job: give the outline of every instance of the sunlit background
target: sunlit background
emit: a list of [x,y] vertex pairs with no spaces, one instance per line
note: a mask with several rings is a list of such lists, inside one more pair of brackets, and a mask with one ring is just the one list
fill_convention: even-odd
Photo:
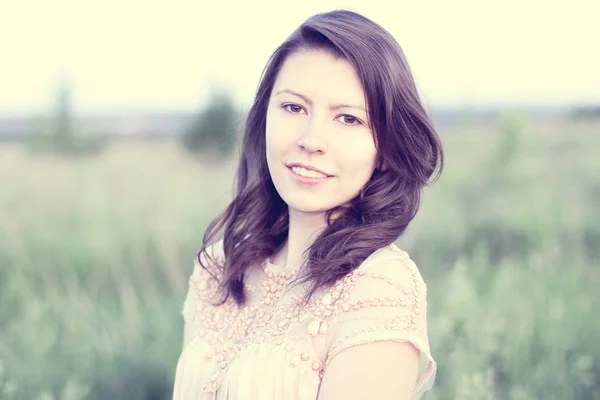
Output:
[[425,105],[434,119],[446,152],[446,169],[438,182],[425,190],[420,213],[397,244],[412,255],[428,285],[429,339],[439,368],[436,383],[425,399],[600,399],[600,107],[600,4],[596,1],[430,1],[410,2],[358,1],[134,1],[0,0],[0,399],[170,399],[176,363],[182,344],[181,310],[194,257],[208,223],[230,199],[241,124],[253,97],[261,72],[271,52],[303,21],[313,14],[343,7],[362,13],[391,32],[405,51]]

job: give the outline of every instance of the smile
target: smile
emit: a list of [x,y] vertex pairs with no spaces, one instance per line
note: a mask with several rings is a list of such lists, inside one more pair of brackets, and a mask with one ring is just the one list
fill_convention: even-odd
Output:
[[301,167],[288,167],[288,169],[295,180],[299,183],[312,186],[318,185],[322,183],[326,182],[333,178],[333,176],[327,176],[322,174],[315,171],[310,171]]

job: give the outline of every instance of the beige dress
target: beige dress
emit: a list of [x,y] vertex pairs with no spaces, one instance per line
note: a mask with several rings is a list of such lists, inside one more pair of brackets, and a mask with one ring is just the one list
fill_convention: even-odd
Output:
[[[240,309],[231,297],[223,306],[216,307],[207,302],[216,294],[217,282],[195,261],[182,313],[184,318],[184,346],[177,365],[173,400],[316,400],[320,385],[328,365],[337,354],[352,346],[367,346],[376,341],[411,342],[420,352],[420,368],[412,399],[417,399],[434,384],[436,364],[431,355],[427,334],[426,307],[426,286],[416,266],[407,253],[392,244],[374,252],[359,267],[326,291],[317,292],[307,307],[301,304],[302,296],[308,285],[294,287],[289,291],[282,290],[292,277],[292,273],[286,273],[267,261],[248,271],[246,287],[249,294],[249,303]],[[222,246],[220,241],[210,250],[215,257],[223,258]],[[214,265],[211,269],[220,277]]]

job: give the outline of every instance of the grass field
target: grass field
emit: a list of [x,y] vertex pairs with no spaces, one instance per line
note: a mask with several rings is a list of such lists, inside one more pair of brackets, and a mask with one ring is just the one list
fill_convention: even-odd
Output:
[[[206,165],[185,154],[176,143],[116,143],[99,157],[74,159],[29,154],[21,145],[0,146],[0,399],[170,399],[174,372],[182,337],[181,308],[194,256],[207,223],[229,200],[235,164]],[[442,133],[448,164],[442,178],[424,193],[421,211],[398,245],[411,253],[428,284],[429,334],[433,353],[439,366],[436,384],[426,399],[600,399],[600,122],[536,121],[522,116],[506,118],[496,125],[468,125]]]

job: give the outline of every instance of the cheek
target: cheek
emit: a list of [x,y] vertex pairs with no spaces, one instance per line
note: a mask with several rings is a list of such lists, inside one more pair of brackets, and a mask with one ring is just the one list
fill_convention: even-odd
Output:
[[374,142],[371,137],[366,135],[351,139],[347,139],[338,143],[337,147],[336,157],[339,163],[343,165],[343,168],[351,174],[355,174],[357,178],[368,175],[369,178],[373,170],[374,170],[376,158],[376,150]]
[[277,129],[277,123],[274,117],[269,110],[266,117],[265,134],[266,146],[267,158],[277,147],[277,135],[274,133]]
[[286,120],[285,116],[280,113],[276,110],[269,108],[266,118],[266,124],[265,129],[267,153],[275,154],[286,150],[295,143],[295,128]]
[[265,134],[267,163],[269,168],[273,168],[277,161],[282,159],[289,146],[287,142],[290,140],[286,136],[286,130],[283,125],[281,115],[280,117],[276,111],[269,110],[266,117]]

